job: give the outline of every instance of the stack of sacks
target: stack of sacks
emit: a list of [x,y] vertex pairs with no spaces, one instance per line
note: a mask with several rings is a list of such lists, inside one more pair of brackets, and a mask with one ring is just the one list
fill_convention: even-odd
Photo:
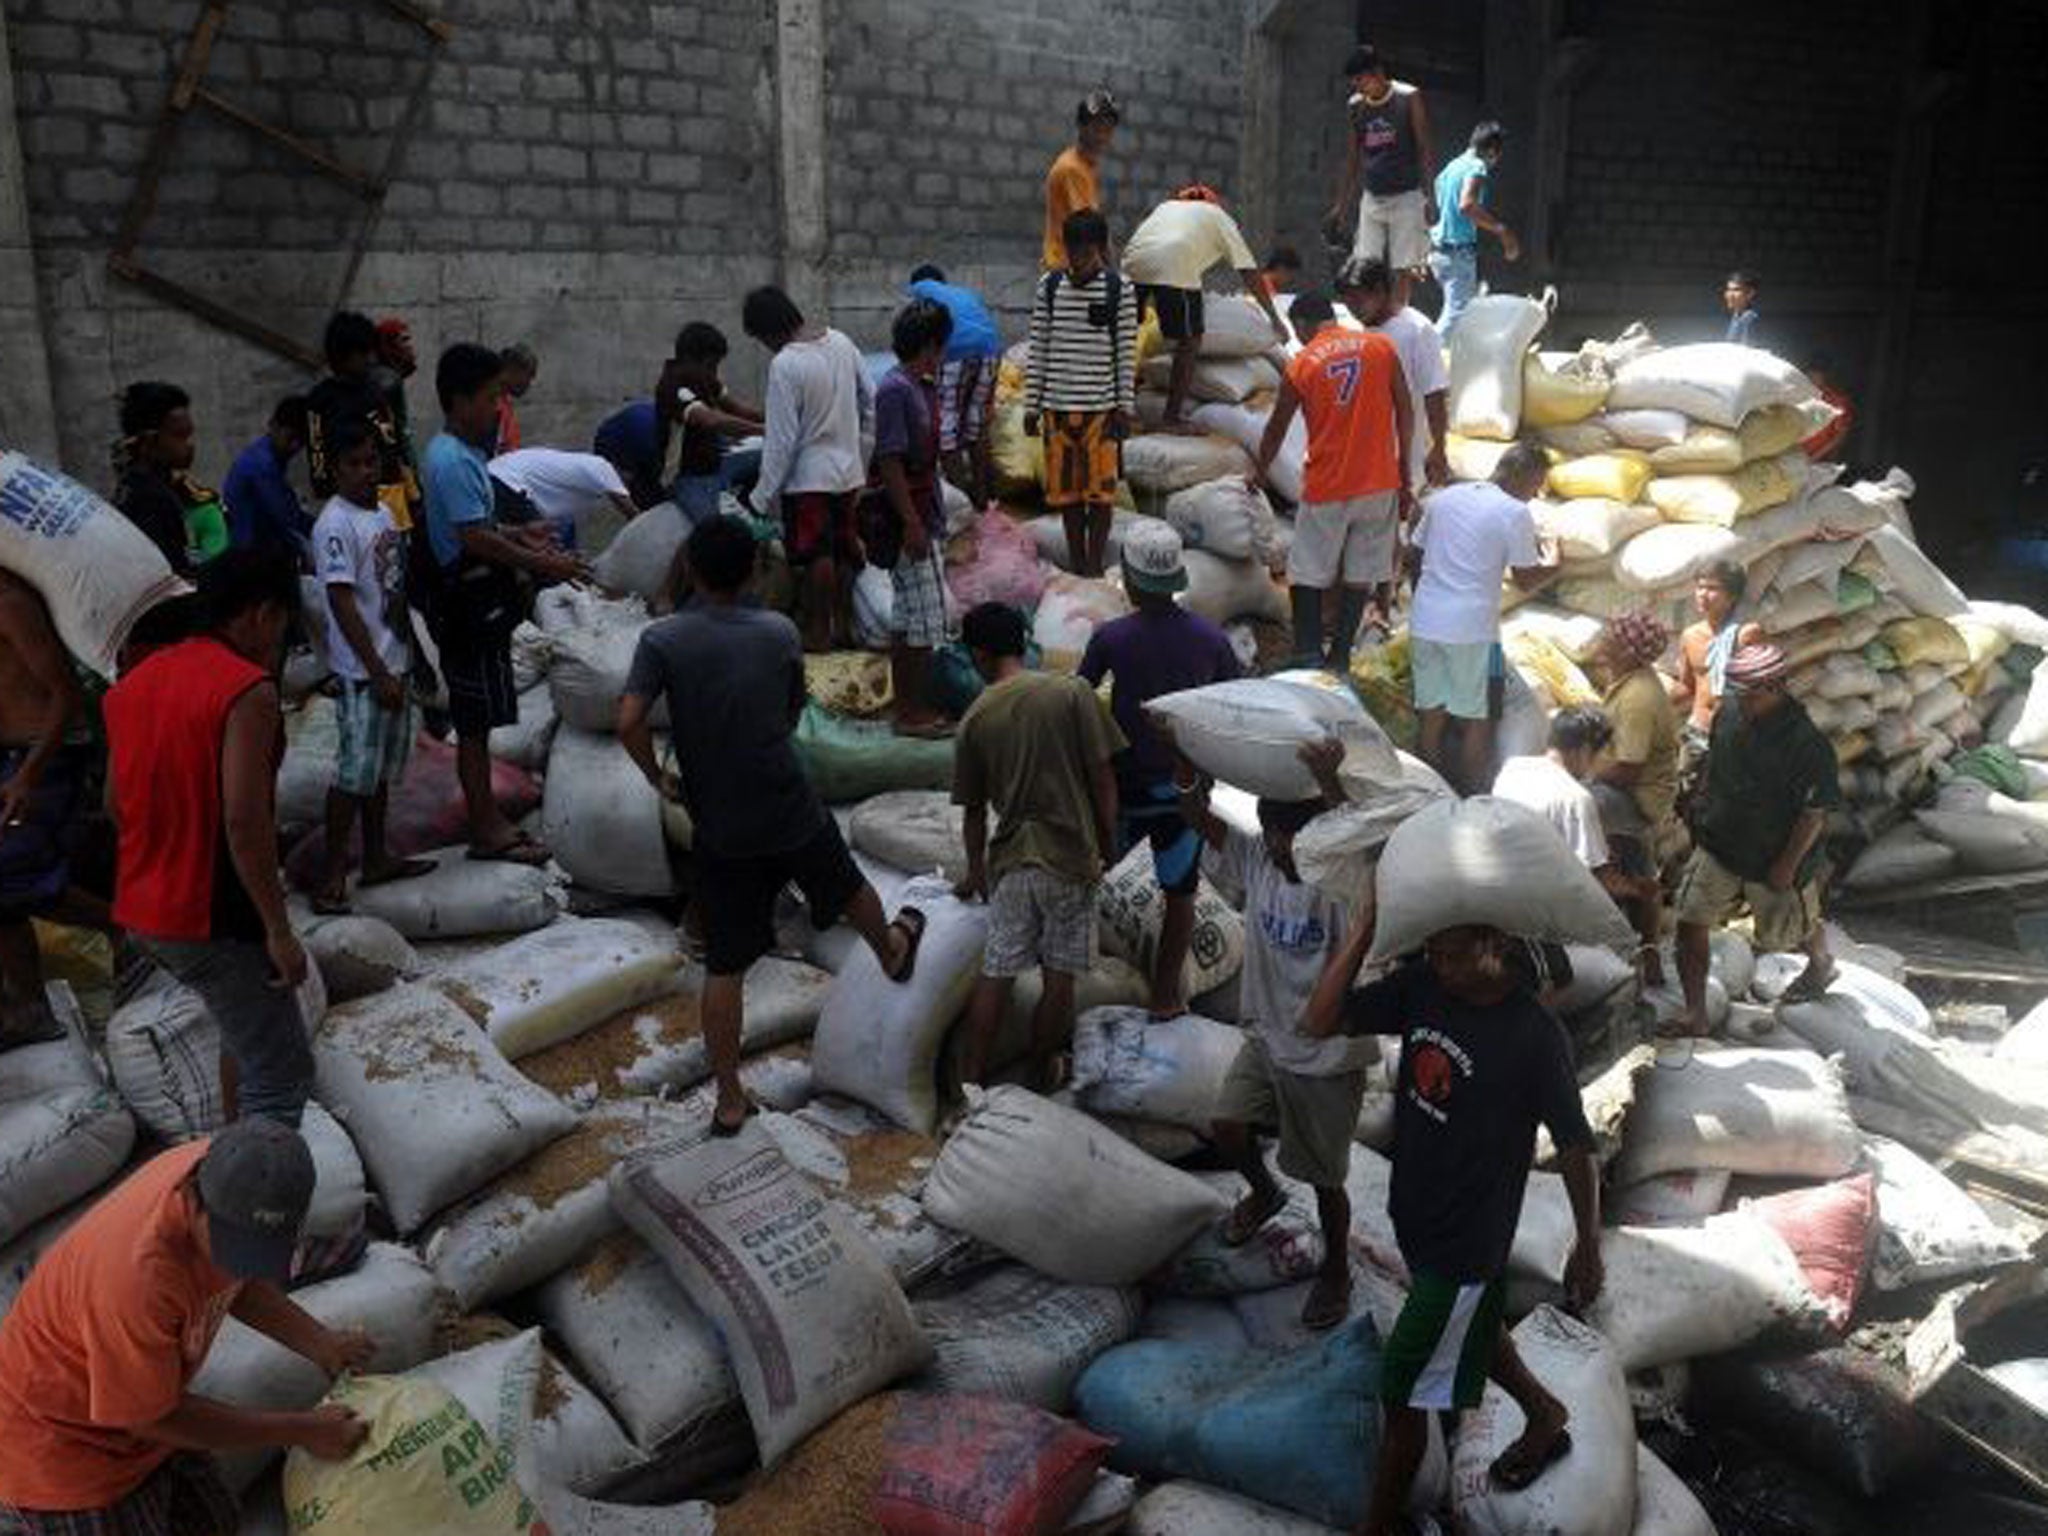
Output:
[[[1134,492],[1157,498],[1227,475],[1241,475],[1250,468],[1287,359],[1262,311],[1248,298],[1210,295],[1205,302],[1205,331],[1189,387],[1187,409],[1191,418],[1208,435],[1184,437],[1150,432],[1125,445],[1124,470]],[[1148,320],[1139,333],[1138,416],[1141,422],[1154,425],[1163,414],[1172,360],[1171,346],[1160,337],[1155,322]],[[1298,485],[1299,456],[1293,463]]]

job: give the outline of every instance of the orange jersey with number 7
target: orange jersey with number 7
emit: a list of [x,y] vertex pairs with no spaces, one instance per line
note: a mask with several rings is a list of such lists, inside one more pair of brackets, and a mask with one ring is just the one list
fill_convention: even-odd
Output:
[[1299,399],[1308,429],[1303,501],[1314,504],[1336,502],[1401,488],[1393,392],[1399,363],[1393,343],[1383,335],[1327,326],[1288,364],[1287,377]]

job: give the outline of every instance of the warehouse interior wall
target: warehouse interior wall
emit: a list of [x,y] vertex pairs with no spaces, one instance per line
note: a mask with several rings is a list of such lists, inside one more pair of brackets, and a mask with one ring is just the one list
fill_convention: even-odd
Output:
[[[1199,179],[1226,191],[1256,247],[1285,238],[1328,276],[1322,227],[1344,151],[1342,54],[1363,29],[1426,91],[1445,154],[1485,115],[1510,130],[1499,204],[1533,246],[1519,267],[1487,264],[1497,287],[1559,292],[1553,339],[1600,336],[1640,317],[1672,341],[1718,333],[1718,280],[1733,265],[1759,269],[1767,341],[1794,358],[1827,349],[1866,418],[1858,456],[1912,468],[1923,532],[1939,553],[1959,548],[2003,515],[2025,459],[2048,446],[2048,282],[2017,225],[2040,218],[2014,189],[2048,185],[2048,7],[2007,0],[1954,12],[1925,0],[1726,0],[799,0],[438,0],[452,35],[439,46],[385,0],[231,0],[205,75],[210,90],[351,167],[393,174],[379,207],[213,109],[187,113],[137,253],[149,267],[307,345],[336,301],[409,318],[425,360],[456,338],[535,345],[543,375],[522,411],[531,440],[582,445],[600,416],[648,387],[677,325],[708,317],[733,339],[730,378],[751,389],[763,362],[736,323],[742,293],[776,280],[869,347],[881,346],[907,270],[928,259],[983,290],[1021,328],[1036,268],[1041,179],[1084,90],[1107,85],[1126,107],[1104,182],[1113,227],[1125,232],[1172,186]],[[111,275],[107,263],[204,0],[0,0],[0,348],[0,436],[104,485],[115,392],[134,377],[171,377],[194,393],[205,474],[215,474],[308,369]],[[423,78],[423,104],[392,161],[389,147]],[[431,381],[419,379],[413,410],[432,420]]]

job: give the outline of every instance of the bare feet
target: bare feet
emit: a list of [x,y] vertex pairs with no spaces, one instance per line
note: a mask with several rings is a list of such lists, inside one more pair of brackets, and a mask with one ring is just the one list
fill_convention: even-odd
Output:
[[1512,1491],[1526,1488],[1572,1449],[1567,1426],[1569,1415],[1562,1403],[1553,1399],[1530,1418],[1523,1434],[1496,1458],[1489,1470],[1495,1484]]
[[1305,1301],[1301,1316],[1304,1327],[1318,1332],[1327,1330],[1344,1321],[1349,1312],[1352,1292],[1351,1280],[1348,1267],[1335,1273],[1326,1270],[1319,1273]]

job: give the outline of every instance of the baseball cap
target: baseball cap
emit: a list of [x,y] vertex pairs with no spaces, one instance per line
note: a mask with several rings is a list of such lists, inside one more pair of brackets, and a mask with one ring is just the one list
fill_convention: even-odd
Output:
[[219,1269],[235,1278],[281,1280],[289,1275],[291,1261],[315,1186],[315,1169],[311,1154],[298,1131],[261,1116],[235,1121],[215,1135],[198,1168],[198,1189],[207,1217],[212,1260]]
[[1168,524],[1150,518],[1132,527],[1122,539],[1121,556],[1127,586],[1150,592],[1170,594],[1185,590],[1189,580],[1183,557],[1183,543],[1179,534]]

